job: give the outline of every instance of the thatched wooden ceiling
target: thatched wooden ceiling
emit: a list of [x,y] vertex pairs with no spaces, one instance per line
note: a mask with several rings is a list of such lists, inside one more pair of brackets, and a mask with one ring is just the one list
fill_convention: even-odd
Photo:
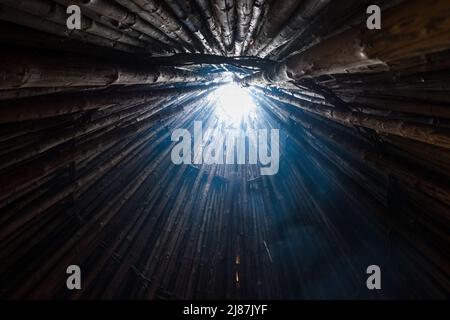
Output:
[[[446,0],[371,1],[347,0],[0,0],[0,298],[129,298],[148,299],[215,298],[297,299],[304,298],[446,298],[450,292],[450,2]],[[171,134],[176,128],[190,128],[198,120],[218,133],[230,124],[216,111],[222,97],[216,93],[232,81],[246,91],[257,105],[252,118],[240,126],[280,129],[280,162],[278,175],[261,176],[258,165],[174,165],[170,159],[172,147]],[[377,264],[382,268],[383,290],[369,291],[366,286],[366,267]],[[66,267],[79,264],[83,274],[81,291],[66,289]],[[368,5],[382,7],[382,30],[367,30],[366,23]],[[68,30],[66,7],[74,3],[82,9],[81,30]]]

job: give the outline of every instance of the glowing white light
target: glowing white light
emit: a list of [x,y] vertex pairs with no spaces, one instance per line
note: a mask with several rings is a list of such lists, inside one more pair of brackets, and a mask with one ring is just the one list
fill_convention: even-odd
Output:
[[228,84],[221,87],[216,91],[217,104],[215,112],[218,117],[225,122],[233,124],[237,124],[246,119],[254,115],[256,107],[248,89],[244,88],[232,83],[233,84]]

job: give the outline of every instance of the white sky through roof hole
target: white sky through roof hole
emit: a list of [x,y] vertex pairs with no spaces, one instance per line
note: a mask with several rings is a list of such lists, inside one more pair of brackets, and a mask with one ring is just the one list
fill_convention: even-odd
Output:
[[215,111],[217,116],[223,121],[233,124],[237,124],[251,116],[255,113],[256,106],[249,90],[234,83],[230,83],[219,87],[216,92],[217,103]]

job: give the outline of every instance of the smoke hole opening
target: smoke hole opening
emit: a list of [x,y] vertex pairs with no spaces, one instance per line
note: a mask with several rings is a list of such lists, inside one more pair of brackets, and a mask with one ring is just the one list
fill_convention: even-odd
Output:
[[235,83],[229,83],[220,87],[214,92],[215,104],[215,114],[220,120],[229,125],[238,125],[247,122],[249,122],[256,117],[256,104],[249,89],[241,87]]

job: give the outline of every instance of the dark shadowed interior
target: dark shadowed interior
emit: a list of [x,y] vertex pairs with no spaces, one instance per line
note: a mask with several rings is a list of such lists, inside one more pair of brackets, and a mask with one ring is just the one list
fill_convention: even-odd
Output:
[[[83,0],[0,0],[0,297],[6,299],[390,299],[448,298],[450,289],[450,1],[444,0]],[[280,149],[276,175],[261,175],[262,163],[173,163],[172,155],[177,143],[171,136],[180,127],[192,133],[200,121],[205,131],[204,145],[216,146],[216,157],[234,148],[224,136],[233,130],[279,132],[279,143],[269,140],[266,156]],[[71,265],[78,265],[82,272],[82,290],[67,290],[67,267]],[[66,7],[75,4],[81,9],[81,30],[68,30]],[[380,266],[382,290],[367,289],[368,266]],[[367,29],[368,5],[381,7],[381,29]],[[192,141],[192,158],[199,146]]]

